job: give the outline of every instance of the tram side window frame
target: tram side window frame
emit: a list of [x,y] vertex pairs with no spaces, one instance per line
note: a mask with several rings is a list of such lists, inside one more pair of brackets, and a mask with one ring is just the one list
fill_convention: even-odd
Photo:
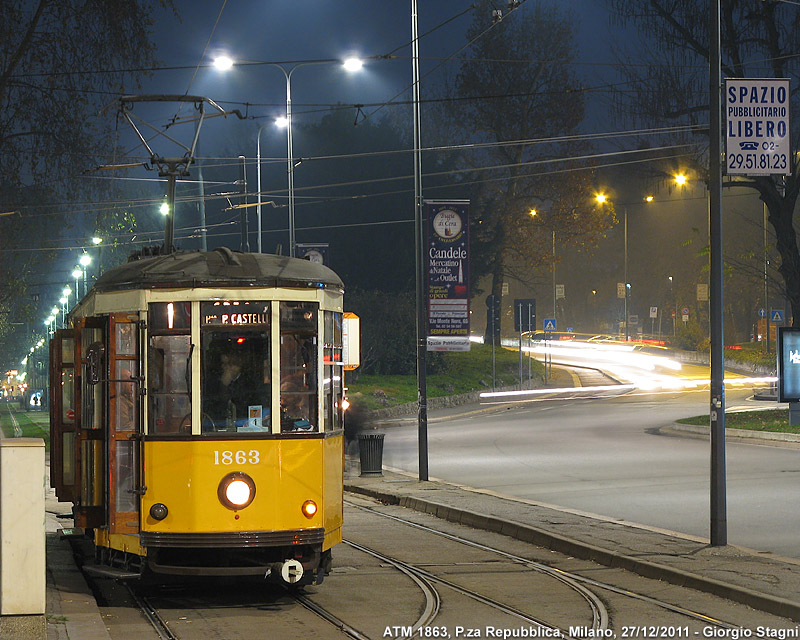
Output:
[[344,419],[342,406],[343,390],[343,312],[324,310],[323,315],[323,409],[324,431],[330,431],[344,428]]
[[322,427],[319,423],[319,317],[320,313],[319,302],[281,300],[279,306],[280,360],[280,393],[281,433],[316,433],[322,431]]
[[176,302],[152,302],[148,304],[147,371],[147,397],[148,401],[147,434],[151,435],[180,437],[191,434],[193,373],[192,358],[194,347],[191,324],[191,301]]

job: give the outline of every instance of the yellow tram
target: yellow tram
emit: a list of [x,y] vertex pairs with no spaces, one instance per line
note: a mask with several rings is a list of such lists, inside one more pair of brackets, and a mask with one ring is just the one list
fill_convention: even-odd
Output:
[[70,327],[57,332],[51,343],[51,480],[60,501],[73,502],[75,526],[93,534],[99,563],[113,570],[198,575],[262,575],[298,586],[321,581],[331,564],[331,548],[342,539],[344,437],[343,342],[343,285],[329,268],[304,260],[273,255],[242,253],[223,248],[208,252],[181,252],[134,259],[105,273],[70,314]]

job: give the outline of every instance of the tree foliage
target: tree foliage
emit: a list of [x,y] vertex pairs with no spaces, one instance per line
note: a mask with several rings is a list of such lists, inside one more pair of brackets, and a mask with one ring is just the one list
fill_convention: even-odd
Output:
[[[82,171],[102,163],[113,156],[113,118],[97,113],[121,93],[135,90],[143,69],[154,64],[154,48],[150,38],[154,9],[173,6],[170,0],[5,0],[0,4],[0,284],[0,303],[7,313],[12,304],[17,315],[24,310],[26,275],[32,263],[41,265],[48,255],[29,251],[44,238],[52,240],[77,219],[56,208],[45,208],[41,205],[100,197],[101,189],[79,178]],[[7,328],[6,315],[0,312],[0,337]]]
[[572,16],[552,4],[527,2],[523,10],[513,11],[495,25],[487,12],[478,12],[466,38],[472,43],[453,85],[452,119],[463,140],[485,144],[463,155],[464,169],[483,168],[470,176],[474,182],[471,239],[475,276],[491,275],[491,291],[499,296],[504,280],[515,279],[529,283],[551,263],[553,233],[558,245],[594,243],[613,220],[613,209],[595,206],[590,172],[580,170],[579,157],[589,150],[584,144],[569,140],[584,118],[584,102],[579,82],[570,65],[576,50]]
[[[699,3],[693,0],[606,0],[627,33],[638,32],[640,39],[631,38],[631,47],[618,53],[622,64],[625,91],[618,94],[615,102],[618,113],[630,127],[642,124],[649,126],[665,124],[708,125],[709,8],[707,3]],[[800,14],[792,5],[771,0],[721,0],[721,49],[723,74],[728,77],[761,78],[769,77],[782,78],[796,76],[800,62],[796,55],[800,47]],[[784,178],[767,176],[734,178],[725,186],[755,189],[768,209],[770,222],[775,232],[780,261],[779,271],[793,312],[794,326],[800,326],[800,257],[793,222],[800,185],[800,162],[796,155],[790,159],[792,174]],[[696,168],[701,178],[706,178],[707,150],[701,143],[695,158]],[[792,89],[792,115],[796,115],[800,106],[797,98],[798,86]],[[797,133],[792,146],[797,149]],[[682,134],[679,138],[688,139],[688,134]]]

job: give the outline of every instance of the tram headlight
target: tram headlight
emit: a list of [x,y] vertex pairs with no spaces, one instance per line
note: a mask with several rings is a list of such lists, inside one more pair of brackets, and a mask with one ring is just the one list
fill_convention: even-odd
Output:
[[301,510],[304,516],[310,519],[317,513],[318,508],[316,503],[311,500],[307,500],[302,504]]
[[232,510],[239,510],[244,508],[251,504],[255,496],[256,490],[255,484],[251,477],[244,473],[240,472],[236,472],[226,475],[221,481],[218,488],[218,497],[221,503],[226,507]]
[[158,521],[164,520],[168,514],[168,510],[166,506],[162,503],[154,503],[150,508],[149,513],[152,518]]

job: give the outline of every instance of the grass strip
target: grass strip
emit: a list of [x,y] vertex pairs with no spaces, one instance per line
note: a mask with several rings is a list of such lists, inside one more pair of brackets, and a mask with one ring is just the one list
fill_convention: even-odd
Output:
[[[789,425],[789,409],[772,409],[768,410],[750,411],[725,413],[725,424],[726,428],[760,431],[800,434],[800,425]],[[710,422],[710,415],[702,415],[678,420],[678,422],[686,424],[708,426]]]
[[[47,452],[50,446],[49,415],[47,413],[39,412],[30,413],[13,410],[13,416],[22,432],[21,437],[43,438]],[[4,438],[11,438],[15,437],[14,430],[14,422],[11,415],[11,408],[0,405],[0,428],[3,432]]]

